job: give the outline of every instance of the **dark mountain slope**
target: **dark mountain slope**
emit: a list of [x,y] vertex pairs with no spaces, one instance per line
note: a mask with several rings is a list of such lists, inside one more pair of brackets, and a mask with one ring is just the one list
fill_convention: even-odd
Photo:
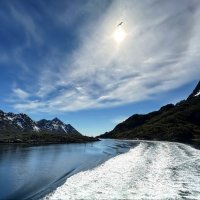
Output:
[[200,95],[200,80],[197,85],[193,91],[189,96],[188,99],[191,99]]
[[200,139],[200,97],[199,93],[200,89],[200,81],[196,87],[192,94],[187,99],[180,102],[175,105],[169,104],[163,107],[158,111],[152,112],[145,115],[141,115],[137,114],[132,116],[123,122],[119,124],[111,131],[104,134],[99,137],[104,138],[116,138],[139,139],[157,140],[178,141],[188,141],[194,139]]

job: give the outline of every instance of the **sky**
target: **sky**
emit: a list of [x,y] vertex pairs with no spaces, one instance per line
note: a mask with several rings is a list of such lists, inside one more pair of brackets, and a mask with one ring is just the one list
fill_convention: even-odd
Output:
[[[145,113],[155,110],[168,103],[175,103],[186,98],[192,91],[199,80],[200,74],[200,0],[194,0],[109,0],[61,0],[57,1],[51,0],[0,0],[0,109],[6,112],[25,113],[35,120],[50,119],[57,117],[73,126],[84,135],[97,135],[113,129],[115,125],[136,113]],[[119,30],[123,31],[123,38],[115,38]]]

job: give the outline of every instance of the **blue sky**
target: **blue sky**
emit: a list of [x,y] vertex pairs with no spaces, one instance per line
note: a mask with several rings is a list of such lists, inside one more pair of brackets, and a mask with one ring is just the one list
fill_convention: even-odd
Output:
[[[22,112],[26,113],[36,120],[44,118],[50,119],[56,116],[65,122],[70,123],[82,133],[88,135],[96,135],[112,129],[115,125],[134,113],[146,113],[154,110],[167,103],[175,103],[187,97],[198,81],[200,73],[200,40],[199,36],[200,28],[200,2],[196,0],[170,0],[166,1],[160,0],[83,0],[77,1],[61,0],[57,1],[51,0],[22,0],[18,1],[0,0],[0,90],[1,94],[0,103],[0,109],[17,113]],[[117,42],[113,35],[119,28],[125,32],[125,38],[121,43]],[[122,21],[122,26],[116,27]]]

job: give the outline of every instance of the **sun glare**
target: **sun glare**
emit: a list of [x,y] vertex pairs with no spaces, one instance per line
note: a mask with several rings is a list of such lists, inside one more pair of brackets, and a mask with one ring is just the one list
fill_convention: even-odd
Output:
[[114,36],[114,39],[118,44],[122,42],[125,38],[126,37],[126,33],[123,28],[119,27],[118,27],[114,33],[113,38]]

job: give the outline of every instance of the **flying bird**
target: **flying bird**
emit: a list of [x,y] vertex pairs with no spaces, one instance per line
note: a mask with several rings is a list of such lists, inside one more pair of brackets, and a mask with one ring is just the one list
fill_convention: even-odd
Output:
[[122,25],[123,23],[124,22],[120,22],[117,26],[118,27]]

